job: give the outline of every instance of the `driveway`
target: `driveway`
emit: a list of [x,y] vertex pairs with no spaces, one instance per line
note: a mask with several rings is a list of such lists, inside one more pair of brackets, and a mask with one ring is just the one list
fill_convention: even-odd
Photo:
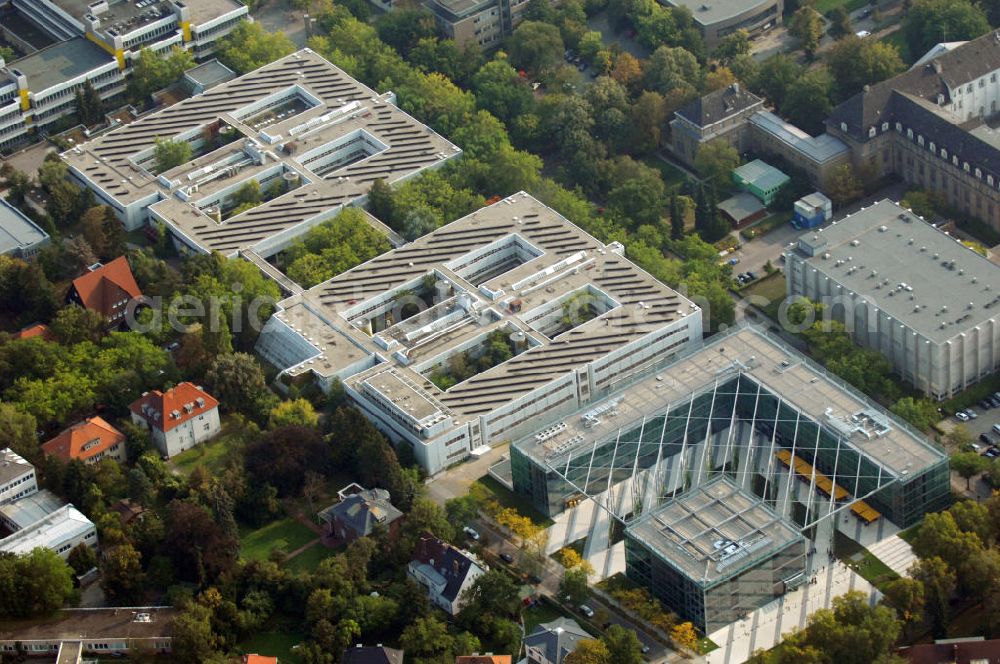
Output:
[[[680,662],[682,658],[638,625],[617,614],[596,597],[592,596],[586,602],[596,613],[598,617],[602,617],[608,624],[616,624],[635,633],[642,644],[650,650],[644,656],[651,662],[658,664],[665,662]],[[522,550],[510,540],[487,519],[478,519],[476,526],[477,530],[486,536],[486,549],[497,556],[502,552],[513,556],[515,569],[522,556]],[[547,556],[540,578],[540,583],[535,586],[537,592],[550,596],[555,601],[561,604],[558,594],[560,581],[564,570],[562,566]],[[571,612],[576,612],[576,607],[564,607]]]
[[509,445],[505,444],[493,448],[481,457],[470,459],[440,473],[429,479],[426,483],[427,496],[436,503],[443,506],[447,500],[467,494],[473,482],[486,475],[489,467],[501,459],[501,457],[509,453]]
[[[775,267],[781,267],[780,256],[789,244],[795,242],[803,234],[810,231],[795,229],[790,223],[781,226],[751,241],[745,241],[735,230],[733,235],[743,243],[740,249],[725,258],[739,257],[739,263],[732,268],[735,275],[748,270],[763,275],[763,266],[769,259]],[[833,220],[839,220],[880,200],[887,199],[896,202],[901,198],[907,189],[906,185],[898,183],[884,188],[857,202],[839,209],[834,213]]]

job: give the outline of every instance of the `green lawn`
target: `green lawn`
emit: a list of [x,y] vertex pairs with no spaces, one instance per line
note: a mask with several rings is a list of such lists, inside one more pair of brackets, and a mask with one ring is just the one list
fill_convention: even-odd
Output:
[[283,565],[287,570],[299,573],[304,572],[313,572],[323,560],[335,554],[335,551],[325,546],[321,542],[317,542],[312,545],[293,558],[289,560]]
[[240,644],[240,649],[246,653],[255,653],[261,655],[277,657],[282,664],[301,664],[302,660],[293,648],[303,642],[306,638],[304,634],[290,630],[274,631],[260,632]]
[[502,507],[510,507],[515,509],[522,515],[531,519],[534,524],[543,528],[547,528],[554,524],[553,520],[547,517],[534,508],[528,500],[521,496],[513,493],[489,475],[485,475],[474,482],[485,488],[492,498],[498,502]]
[[786,282],[783,272],[777,271],[771,275],[762,278],[741,291],[743,297],[753,296],[766,300],[767,304],[757,304],[772,320],[778,321],[778,309],[786,296]]
[[641,160],[644,164],[661,172],[661,174],[668,191],[675,190],[687,180],[687,175],[683,171],[669,163],[653,155],[645,157]]
[[573,617],[564,612],[555,604],[543,599],[534,606],[523,611],[522,616],[524,622],[526,634],[530,634],[537,625],[555,620],[561,617]]
[[822,14],[826,14],[833,9],[839,6],[844,6],[850,13],[868,4],[867,0],[816,0],[815,9]]
[[835,535],[835,551],[838,558],[853,570],[876,587],[880,587],[889,581],[899,578],[898,574],[855,541],[848,538],[838,531]]
[[229,455],[241,453],[244,443],[246,431],[234,425],[232,418],[226,417],[222,421],[223,428],[221,433],[212,440],[194,447],[173,457],[167,464],[180,474],[187,475],[196,467],[200,465],[204,466],[210,473],[215,474],[222,470]]
[[241,529],[240,557],[249,560],[266,560],[273,550],[280,549],[290,552],[306,544],[317,537],[315,533],[294,519],[284,518],[264,526],[256,530]]
[[717,644],[708,637],[703,637],[698,640],[697,650],[697,654],[702,655],[708,654],[710,652],[719,648],[718,644]]
[[923,523],[921,522],[909,528],[898,533],[898,536],[905,541],[912,544],[916,537]]

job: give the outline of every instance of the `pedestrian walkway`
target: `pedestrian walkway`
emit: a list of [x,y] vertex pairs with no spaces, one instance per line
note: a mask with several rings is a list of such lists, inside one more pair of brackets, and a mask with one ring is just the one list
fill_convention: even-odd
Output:
[[869,552],[898,574],[904,576],[917,559],[909,543],[902,539],[897,535],[893,535],[868,547]]
[[755,611],[745,618],[710,634],[710,639],[721,647],[705,656],[706,664],[742,664],[758,649],[768,650],[781,641],[784,635],[807,624],[809,616],[819,609],[831,607],[833,599],[850,591],[862,591],[874,602],[878,596],[877,592],[868,582],[838,561],[818,571],[814,580]]

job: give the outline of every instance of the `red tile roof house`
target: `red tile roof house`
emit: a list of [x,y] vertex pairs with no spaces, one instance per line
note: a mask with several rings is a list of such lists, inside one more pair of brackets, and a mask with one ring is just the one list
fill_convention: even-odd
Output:
[[157,390],[145,394],[130,405],[132,421],[150,430],[152,438],[163,455],[168,458],[193,447],[218,434],[221,429],[217,400],[199,387],[189,382],[184,382],[165,392]]
[[126,436],[98,415],[76,423],[42,445],[42,449],[47,455],[59,458],[65,462],[78,459],[89,465],[108,458],[124,463],[126,459]]
[[242,661],[241,659],[242,664],[278,664],[278,658],[276,657],[264,656],[256,654],[248,654],[243,656]]
[[11,340],[17,340],[28,339],[40,336],[47,341],[55,341],[55,336],[46,324],[39,323],[34,323],[11,335]]
[[125,314],[130,301],[142,295],[125,256],[121,256],[104,265],[99,263],[90,267],[88,272],[74,280],[67,295],[67,301],[102,314],[108,319],[108,328],[121,328],[125,320]]

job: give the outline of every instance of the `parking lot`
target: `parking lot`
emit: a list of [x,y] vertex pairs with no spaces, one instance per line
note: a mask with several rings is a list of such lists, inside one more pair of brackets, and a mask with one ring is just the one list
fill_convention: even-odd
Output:
[[[962,424],[972,435],[975,444],[980,447],[979,452],[986,453],[986,446],[980,438],[983,434],[994,443],[1000,442],[1000,436],[993,430],[993,426],[1000,424],[1000,408],[985,409],[977,404],[970,408],[976,417],[967,421],[962,421],[956,417],[954,413],[947,413],[948,417],[940,426],[947,430],[958,424]],[[949,450],[949,452],[956,452],[960,450]]]

